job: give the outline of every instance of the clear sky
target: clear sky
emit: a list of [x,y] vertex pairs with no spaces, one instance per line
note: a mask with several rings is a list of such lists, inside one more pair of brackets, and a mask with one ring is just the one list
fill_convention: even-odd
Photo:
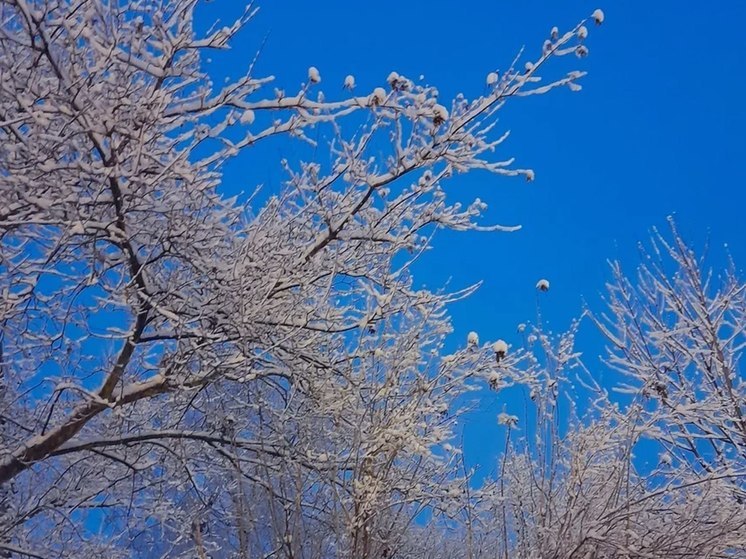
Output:
[[[565,89],[512,103],[501,116],[501,129],[513,131],[499,156],[515,155],[519,164],[536,170],[535,183],[480,174],[457,177],[446,185],[449,196],[469,201],[478,196],[489,205],[488,222],[524,225],[518,233],[445,233],[435,238],[435,248],[417,269],[419,281],[432,287],[449,282],[454,288],[484,281],[479,293],[451,308],[456,330],[452,344],[464,343],[468,330],[478,330],[483,339],[503,338],[517,343],[516,324],[536,318],[535,281],[544,277],[551,281],[551,290],[542,299],[542,314],[553,329],[562,330],[581,309],[583,299],[595,307],[608,275],[607,258],[621,258],[631,270],[637,262],[637,243],[647,237],[652,226],[665,227],[667,215],[675,213],[682,234],[700,248],[709,234],[715,266],[725,264],[724,242],[740,267],[746,262],[745,178],[746,90],[746,2],[533,0],[500,1],[496,0],[374,0],[266,1],[228,58],[243,67],[266,39],[257,66],[258,72],[277,76],[279,84],[291,91],[305,79],[308,66],[318,66],[328,100],[340,94],[344,75],[354,73],[362,92],[383,84],[391,70],[438,86],[444,100],[461,91],[469,98],[481,93],[487,72],[506,67],[523,44],[535,54],[554,24],[564,31],[599,7],[607,16],[602,28],[591,28],[588,59],[569,61],[589,73],[579,94]],[[284,178],[277,162],[294,148],[284,144],[243,154],[227,171],[225,191],[246,191],[261,183],[271,190]],[[493,402],[465,433],[468,459],[484,463],[499,444],[495,416],[498,404]],[[226,16],[240,1],[217,0],[209,12]],[[599,348],[584,348],[592,357]]]

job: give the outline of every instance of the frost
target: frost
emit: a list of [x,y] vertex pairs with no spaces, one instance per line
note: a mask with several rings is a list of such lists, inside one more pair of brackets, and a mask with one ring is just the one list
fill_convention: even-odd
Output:
[[540,291],[544,292],[548,291],[550,287],[550,282],[546,279],[541,279],[536,283],[536,288]]
[[524,172],[525,179],[529,182],[531,182],[535,180],[535,173],[533,170],[529,169]]
[[344,88],[348,90],[352,90],[354,89],[356,84],[354,75],[347,75],[344,80]]
[[526,324],[522,323],[520,323],[517,328],[518,333],[524,333],[526,329]]
[[578,29],[577,33],[577,37],[581,40],[583,40],[587,38],[588,34],[588,30],[586,26],[580,26]]
[[494,85],[498,82],[499,76],[497,72],[491,72],[487,75],[486,79],[486,83],[489,87]]
[[399,84],[401,79],[400,75],[396,72],[392,71],[388,76],[386,80],[389,85],[394,89],[397,88],[398,84]]
[[601,25],[604,22],[605,16],[604,12],[600,9],[596,9],[591,16],[594,21],[597,25]]

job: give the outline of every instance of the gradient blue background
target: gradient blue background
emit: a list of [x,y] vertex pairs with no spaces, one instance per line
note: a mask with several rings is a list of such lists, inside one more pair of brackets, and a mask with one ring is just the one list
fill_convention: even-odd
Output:
[[[603,27],[590,29],[588,59],[568,62],[589,72],[578,94],[565,89],[509,104],[501,116],[500,129],[513,131],[499,156],[516,155],[518,164],[536,170],[535,183],[478,174],[457,177],[447,185],[449,196],[468,201],[478,196],[489,204],[488,222],[524,225],[520,233],[443,233],[435,238],[435,248],[417,269],[419,281],[430,286],[462,287],[482,280],[483,286],[475,296],[451,308],[456,331],[451,344],[463,344],[469,330],[477,330],[483,339],[502,338],[517,343],[516,324],[536,319],[535,281],[544,276],[551,281],[551,291],[542,297],[542,316],[552,329],[561,330],[581,311],[583,300],[596,309],[608,274],[607,258],[620,258],[631,270],[637,263],[638,242],[646,239],[652,226],[666,227],[666,216],[675,213],[680,231],[699,248],[710,238],[713,265],[724,265],[728,251],[740,265],[746,261],[744,208],[746,100],[746,2],[523,1],[465,0],[454,2],[420,0],[330,1],[266,1],[230,54],[216,59],[211,70],[217,76],[245,67],[263,43],[256,73],[274,75],[291,94],[305,78],[309,65],[318,66],[328,100],[342,95],[341,86],[345,74],[355,74],[361,92],[383,84],[391,69],[415,79],[421,74],[447,99],[462,91],[468,98],[482,93],[486,72],[507,66],[522,45],[536,54],[553,24],[565,31],[600,6],[607,14]],[[259,183],[270,193],[284,179],[278,159],[295,154],[292,142],[283,141],[246,152],[227,168],[225,192],[251,191]],[[503,403],[488,398],[481,413],[470,415],[464,442],[468,461],[491,470],[502,439],[495,418]],[[205,22],[217,15],[226,21],[242,2],[222,0],[205,7],[201,16]],[[584,350],[591,362],[601,348],[590,343]]]

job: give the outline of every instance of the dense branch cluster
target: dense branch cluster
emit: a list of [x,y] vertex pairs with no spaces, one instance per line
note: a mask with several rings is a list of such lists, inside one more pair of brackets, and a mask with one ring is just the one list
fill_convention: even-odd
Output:
[[[474,290],[446,293],[417,287],[410,270],[438,230],[510,230],[478,222],[486,206],[479,200],[465,207],[448,201],[443,186],[451,176],[476,169],[533,180],[533,173],[496,154],[508,135],[495,133],[496,113],[511,99],[578,85],[582,71],[542,80],[548,61],[566,55],[587,56],[587,25],[604,21],[600,10],[564,35],[554,29],[534,60],[488,75],[485,95],[443,105],[437,90],[394,73],[373,92],[328,101],[318,91],[321,73],[312,67],[296,94],[268,90],[272,77],[255,77],[252,65],[241,78],[215,87],[203,66],[208,51],[226,49],[255,13],[250,6],[234,24],[199,35],[194,31],[195,0],[0,0],[0,557],[368,557],[722,557],[743,548],[743,471],[746,431],[737,367],[744,334],[744,288],[732,274],[717,295],[682,242],[663,246],[679,267],[671,277],[655,264],[632,283],[620,274],[611,294],[611,318],[594,319],[609,340],[611,366],[625,375],[624,389],[633,401],[620,407],[584,369],[573,346],[575,329],[555,340],[537,329],[520,349],[471,339],[453,354],[443,349],[451,329],[446,306]],[[468,394],[485,388],[526,390],[537,440],[508,440],[497,478],[478,485],[465,467],[456,440]],[[222,167],[231,157],[270,137],[283,135],[310,143],[324,132],[328,158],[304,162],[279,162],[289,179],[261,205],[219,193]],[[560,402],[580,369],[591,412],[564,425]],[[643,438],[655,441],[667,458],[651,473],[637,472],[632,451]],[[520,419],[506,414],[500,421],[510,436]]]

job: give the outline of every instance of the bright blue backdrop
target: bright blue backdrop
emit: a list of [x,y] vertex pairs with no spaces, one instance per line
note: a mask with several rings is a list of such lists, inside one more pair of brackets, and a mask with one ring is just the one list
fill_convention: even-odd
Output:
[[[564,89],[514,103],[501,115],[501,128],[513,130],[500,155],[516,155],[520,165],[536,169],[535,183],[478,174],[457,177],[448,184],[448,194],[468,201],[478,196],[490,205],[487,221],[525,226],[519,233],[441,234],[418,270],[419,280],[427,285],[461,287],[483,280],[483,287],[474,297],[451,308],[456,329],[452,344],[463,344],[468,330],[477,330],[484,339],[504,338],[517,343],[516,324],[536,318],[535,282],[544,276],[552,282],[551,291],[542,298],[542,315],[552,329],[561,330],[580,312],[583,300],[596,307],[608,273],[606,259],[621,258],[631,269],[637,262],[637,242],[646,239],[652,226],[666,227],[666,216],[675,212],[681,233],[700,248],[710,236],[715,264],[725,264],[724,242],[738,264],[746,262],[744,204],[746,129],[746,45],[743,33],[746,11],[745,2],[659,2],[556,0],[495,1],[374,0],[266,1],[230,55],[215,60],[212,71],[219,75],[244,67],[263,43],[257,73],[273,74],[292,94],[312,64],[320,69],[327,98],[337,96],[346,73],[354,74],[362,92],[382,84],[391,69],[438,86],[444,100],[461,91],[469,97],[481,93],[487,71],[506,67],[523,44],[535,54],[554,24],[565,30],[600,6],[607,15],[603,27],[591,29],[588,59],[569,61],[589,73],[579,94]],[[279,158],[294,153],[292,144],[282,143],[247,152],[228,168],[225,192],[247,191],[262,183],[270,192],[283,181]],[[471,416],[464,436],[468,460],[491,470],[501,437],[494,418],[498,404],[491,402],[482,413]],[[216,14],[226,19],[241,2],[221,0],[203,11],[204,22]],[[592,357],[600,348],[585,348]]]

